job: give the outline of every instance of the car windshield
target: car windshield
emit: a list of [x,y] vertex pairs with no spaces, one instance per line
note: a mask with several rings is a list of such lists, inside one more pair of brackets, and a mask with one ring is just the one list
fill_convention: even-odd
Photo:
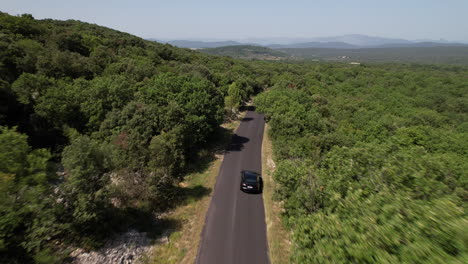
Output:
[[244,174],[244,180],[249,183],[256,183],[257,181],[257,175],[255,174],[250,173],[246,172]]

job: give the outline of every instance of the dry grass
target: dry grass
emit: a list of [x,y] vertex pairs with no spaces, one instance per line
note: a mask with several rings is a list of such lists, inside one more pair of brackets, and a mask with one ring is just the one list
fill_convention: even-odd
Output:
[[[198,200],[193,200],[183,205],[176,208],[172,211],[167,213],[166,218],[174,220],[181,224],[180,229],[171,233],[168,238],[169,242],[155,246],[154,249],[144,262],[157,264],[182,263],[194,263],[197,255],[203,227],[205,222],[205,218],[211,199],[213,191],[208,195]],[[208,189],[213,190],[219,170],[224,157],[222,154],[217,154],[216,158],[204,172],[188,175],[180,186],[185,188],[189,188],[197,186],[202,186]],[[226,129],[234,131],[239,125],[241,121],[232,121],[221,125]],[[245,113],[243,113],[239,119],[243,117]]]
[[263,138],[262,149],[262,173],[265,185],[263,199],[264,197],[264,201],[266,214],[267,234],[271,264],[284,263],[289,263],[289,260],[291,252],[291,246],[290,235],[282,223],[280,217],[282,209],[279,202],[273,200],[273,192],[277,186],[272,176],[275,169],[275,164],[273,160],[272,144],[268,137],[269,126],[266,125]]

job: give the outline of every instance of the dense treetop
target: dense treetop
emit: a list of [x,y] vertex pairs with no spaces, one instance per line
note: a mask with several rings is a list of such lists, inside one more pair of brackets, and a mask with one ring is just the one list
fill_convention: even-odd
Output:
[[283,73],[284,77],[272,83],[272,88],[256,97],[257,110],[264,112],[271,126],[270,134],[278,164],[274,177],[280,184],[276,194],[284,203],[286,222],[293,232],[294,247],[293,262],[301,263],[461,263],[467,260],[468,246],[466,208],[468,197],[468,122],[468,72],[467,68],[448,66],[419,66],[387,65],[370,67],[363,65],[322,65],[297,66]]

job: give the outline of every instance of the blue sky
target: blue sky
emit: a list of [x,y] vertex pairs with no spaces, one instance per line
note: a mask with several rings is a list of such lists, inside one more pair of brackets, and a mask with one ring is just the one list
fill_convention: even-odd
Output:
[[134,0],[130,1],[118,0],[0,0],[0,10],[12,14],[31,13],[35,18],[74,19],[110,27],[146,38],[175,39],[233,39],[282,37],[301,38],[332,36],[347,34],[361,34],[386,37],[411,39],[442,39],[468,42],[468,0],[304,0],[230,0],[165,0]]

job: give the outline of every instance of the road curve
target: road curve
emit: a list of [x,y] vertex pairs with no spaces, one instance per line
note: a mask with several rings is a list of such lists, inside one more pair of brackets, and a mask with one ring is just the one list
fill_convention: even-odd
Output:
[[261,173],[261,147],[265,122],[263,115],[249,110],[237,129],[225,156],[218,175],[213,196],[207,214],[204,228],[202,234],[196,264],[245,264],[249,263],[256,264],[269,263],[265,218],[262,194],[247,194],[240,191],[240,170],[252,170]]

